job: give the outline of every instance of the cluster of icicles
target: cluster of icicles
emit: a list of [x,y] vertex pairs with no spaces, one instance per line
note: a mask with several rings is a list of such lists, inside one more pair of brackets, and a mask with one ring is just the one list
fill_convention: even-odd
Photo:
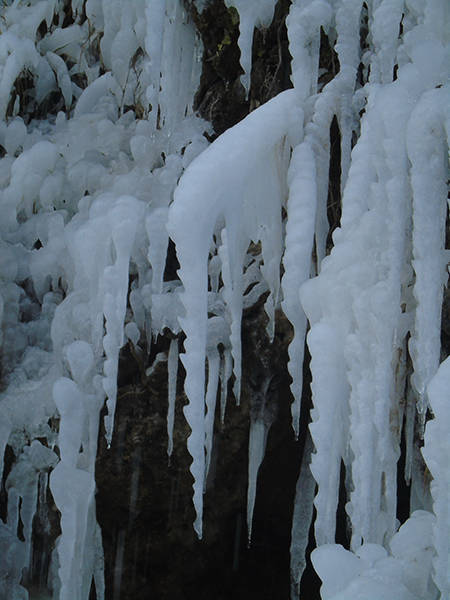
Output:
[[[293,429],[298,436],[305,337],[311,354],[313,411],[297,490],[291,544],[292,597],[297,599],[314,504],[316,509],[314,565],[323,581],[322,599],[387,597],[393,588],[399,600],[450,598],[450,436],[450,361],[439,362],[442,297],[447,278],[445,240],[450,119],[450,11],[447,0],[293,0],[287,21],[293,88],[267,102],[209,146],[203,134],[210,127],[191,111],[201,72],[202,44],[180,0],[72,0],[73,24],[66,27],[63,0],[19,1],[3,3],[0,46],[0,142],[7,154],[0,160],[0,305],[3,387],[0,397],[0,457],[8,444],[17,457],[6,479],[7,519],[0,522],[0,597],[24,600],[33,552],[33,518],[49,487],[61,516],[61,534],[57,542],[48,583],[55,600],[87,600],[93,578],[98,600],[104,597],[102,543],[95,513],[95,462],[100,411],[106,399],[105,431],[109,443],[113,434],[119,350],[128,341],[142,355],[153,338],[169,328],[174,336],[168,355],[168,449],[171,453],[180,331],[184,332],[185,416],[192,431],[189,440],[197,535],[202,536],[202,501],[211,455],[217,390],[221,389],[221,416],[225,415],[227,384],[232,376],[234,396],[239,402],[241,371],[241,311],[267,292],[268,337],[274,336],[275,312],[280,307],[294,327],[294,337],[289,347]],[[276,0],[225,0],[239,12],[242,85],[249,91],[253,29],[271,23]],[[336,115],[341,137],[342,220],[333,235],[333,251],[326,257],[330,125]],[[24,124],[13,84],[25,69],[34,79],[27,101],[38,108],[52,92],[60,91],[67,114]],[[249,449],[248,527],[250,535],[258,469],[263,459],[269,424],[263,410],[251,421]],[[397,533],[396,481],[402,429],[406,440],[406,477],[412,484],[411,517]],[[341,462],[346,469],[352,552],[334,544]],[[336,50],[340,70],[322,89],[318,89],[321,28]],[[163,281],[169,236],[174,241],[181,267],[176,281]],[[425,441],[421,452],[414,440],[416,421]],[[432,477],[431,487],[424,484],[422,453]],[[129,107],[143,107],[139,120]],[[83,90],[77,85],[81,75],[88,84]],[[247,252],[259,242],[260,254]],[[208,2],[196,0],[200,12]]]

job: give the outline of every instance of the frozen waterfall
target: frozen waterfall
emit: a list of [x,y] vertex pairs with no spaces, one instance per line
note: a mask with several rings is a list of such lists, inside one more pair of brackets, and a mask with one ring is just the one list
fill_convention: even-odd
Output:
[[[99,431],[113,441],[121,349],[127,345],[149,379],[161,362],[168,371],[167,450],[170,460],[175,442],[175,417],[182,375],[195,512],[194,532],[202,539],[204,498],[213,466],[216,403],[225,420],[228,387],[239,405],[243,378],[241,333],[244,311],[263,299],[267,327],[260,335],[271,344],[281,312],[293,326],[286,372],[291,379],[292,434],[299,437],[304,368],[310,368],[313,409],[296,491],[291,546],[291,600],[300,598],[309,528],[315,512],[312,563],[322,581],[322,600],[383,598],[395,588],[398,600],[450,600],[450,363],[441,346],[441,315],[450,253],[446,243],[450,124],[450,6],[447,0],[292,0],[286,22],[291,64],[291,86],[261,105],[210,143],[213,128],[193,110],[204,64],[203,45],[195,24],[213,0],[31,0],[5,0],[0,9],[0,465],[4,518],[0,519],[0,600],[32,600],[34,542],[33,521],[51,494],[58,514],[59,530],[42,592],[56,600],[87,600],[94,586],[97,600],[110,597],[105,587],[102,537],[96,514],[96,462]],[[278,7],[275,0],[225,0],[224,9],[239,17],[240,91],[245,101],[252,94],[252,49],[255,27],[266,32]],[[276,412],[272,412],[268,377],[254,403],[249,425],[247,528],[251,536],[258,475]],[[335,122],[339,130],[340,218],[333,232],[329,221],[330,129]],[[405,474],[416,493],[410,516],[401,526],[397,518],[397,473],[403,438],[406,449]],[[351,541],[349,549],[335,543],[342,465],[346,474],[346,515]],[[159,335],[168,337],[167,349],[153,357],[152,345]],[[177,272],[167,276],[170,248],[177,250]],[[333,73],[320,62],[325,51],[332,57]],[[425,493],[431,494],[432,507],[423,494],[424,469],[429,475]],[[58,98],[58,111],[49,111],[50,98]],[[305,367],[306,346],[312,359]]]

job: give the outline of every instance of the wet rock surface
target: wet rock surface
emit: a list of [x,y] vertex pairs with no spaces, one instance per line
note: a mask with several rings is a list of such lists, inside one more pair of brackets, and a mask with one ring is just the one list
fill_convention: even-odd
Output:
[[[103,535],[107,598],[124,600],[151,597],[176,600],[246,598],[289,599],[289,550],[293,503],[303,444],[295,441],[290,422],[290,382],[286,367],[286,348],[291,335],[290,325],[282,315],[278,315],[275,339],[271,345],[265,334],[265,314],[261,302],[243,317],[243,387],[240,407],[230,393],[224,425],[220,424],[219,405],[216,411],[213,458],[204,498],[204,537],[198,540],[193,529],[192,480],[189,470],[191,459],[185,446],[189,430],[182,411],[186,399],[182,391],[183,371],[180,367],[174,431],[174,450],[169,462],[167,452],[167,363],[160,363],[146,385],[137,382],[122,386],[119,391],[114,438],[109,451],[101,436],[97,466],[97,512]],[[271,380],[268,396],[276,415],[268,437],[266,456],[260,468],[254,517],[252,543],[248,548],[246,515],[248,463],[248,438],[251,400],[257,388],[268,376]],[[304,427],[308,416],[306,410],[303,419]],[[161,337],[159,344],[164,348],[165,342]]]

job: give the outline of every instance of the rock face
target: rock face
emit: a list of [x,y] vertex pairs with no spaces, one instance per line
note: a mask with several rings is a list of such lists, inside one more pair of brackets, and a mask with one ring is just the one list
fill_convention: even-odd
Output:
[[[131,357],[124,350],[122,363],[128,367],[126,379],[120,387],[114,439],[109,451],[101,436],[97,466],[97,512],[103,533],[107,598],[133,599],[140,596],[173,599],[289,598],[289,549],[293,502],[304,442],[295,440],[290,422],[290,382],[286,368],[286,348],[291,335],[290,326],[284,316],[278,314],[276,335],[272,345],[265,337],[265,318],[262,302],[245,314],[243,322],[243,388],[240,408],[229,395],[224,425],[220,423],[219,407],[216,412],[213,457],[205,493],[204,537],[200,542],[193,531],[192,479],[189,472],[190,457],[186,448],[188,429],[182,411],[185,399],[182,389],[183,372],[180,368],[176,406],[173,453],[169,461],[167,454],[167,374],[165,363],[161,363],[147,382],[139,382],[139,374],[130,372]],[[275,418],[269,434],[266,455],[259,472],[251,547],[247,541],[246,509],[248,470],[248,437],[252,400],[269,374],[271,381],[267,400]],[[154,352],[161,351],[168,343],[161,337]],[[308,397],[302,421],[306,426]]]

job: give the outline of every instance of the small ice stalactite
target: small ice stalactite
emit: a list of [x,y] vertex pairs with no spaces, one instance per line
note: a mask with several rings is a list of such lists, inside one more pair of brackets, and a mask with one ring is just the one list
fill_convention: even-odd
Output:
[[270,390],[271,376],[264,379],[261,385],[261,389],[254,391],[251,397],[250,416],[250,425],[248,459],[248,481],[247,504],[247,520],[248,542],[250,547],[252,534],[253,515],[256,497],[257,480],[259,469],[264,458],[269,430],[275,418],[274,408],[270,403]]
[[296,487],[291,537],[290,556],[291,592],[291,600],[298,600],[300,597],[300,582],[304,571],[306,567],[306,551],[309,539],[309,533],[313,516],[313,505],[316,483],[310,469],[310,463],[313,447],[311,435],[307,433],[303,454],[301,467]]
[[168,408],[167,421],[168,443],[168,449],[167,449],[169,460],[172,454],[173,448],[173,433],[175,413],[175,408],[177,385],[179,354],[178,345],[179,347],[178,338],[174,338],[171,340],[168,357]]

